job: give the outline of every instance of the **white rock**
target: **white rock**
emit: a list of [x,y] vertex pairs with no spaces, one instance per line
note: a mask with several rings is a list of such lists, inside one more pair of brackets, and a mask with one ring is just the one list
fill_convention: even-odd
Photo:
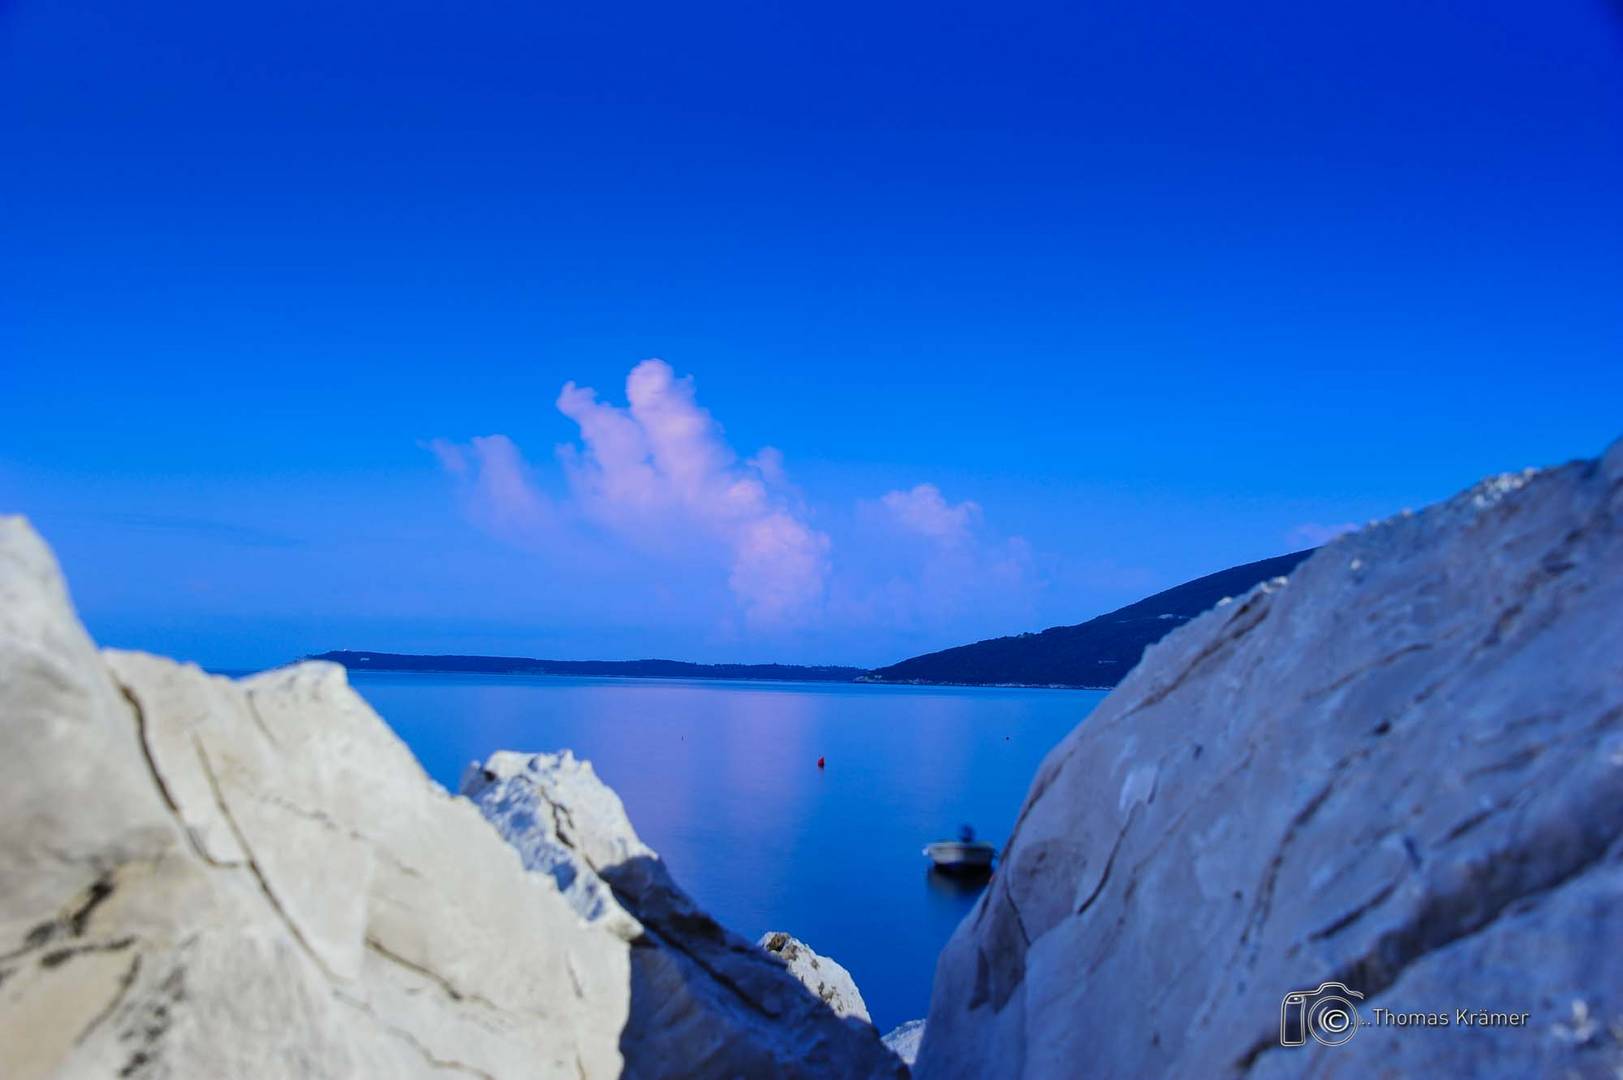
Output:
[[548,878],[530,875],[474,810],[431,784],[405,748],[329,665],[303,665],[237,683],[134,652],[97,655],[75,619],[50,553],[20,518],[0,519],[0,715],[4,722],[0,804],[0,1051],[9,1076],[279,1076],[428,1075],[454,1066],[480,1075],[611,1076],[620,1072],[619,1036],[628,1016],[629,951],[623,941],[585,926]]
[[[1598,461],[1493,479],[1441,505],[1340,538],[1300,566],[1286,584],[1268,583],[1171,633],[1039,769],[993,884],[941,955],[917,1073],[924,1078],[1004,1076],[1611,1075],[1623,1062],[1623,664],[1623,443]],[[1363,1029],[1344,1047],[1295,1050],[1278,1046],[1282,995],[1329,979],[1366,994],[1362,1009],[1529,1011],[1527,1028]],[[1584,1039],[1573,1036],[1572,1001],[1584,1002]]]
[[[731,1063],[805,1055],[785,1075],[810,1075],[826,1062],[854,1076],[895,1075],[897,1065],[873,1033],[848,1028],[754,948],[755,963],[794,991],[778,998],[758,985],[726,986],[692,961],[656,947],[685,933],[694,955],[726,946],[728,935],[682,897],[663,896],[614,796],[566,759],[548,774],[579,805],[566,842],[595,858],[630,856],[622,866],[644,874],[655,929],[645,929],[602,889],[593,908],[547,873],[532,873],[472,805],[441,790],[331,664],[304,664],[236,682],[152,656],[96,650],[76,618],[51,553],[20,517],[0,517],[0,1061],[7,1080],[53,1077],[537,1077],[730,1074]],[[731,1010],[744,1013],[743,995],[756,997],[753,1025],[697,1007],[699,1000],[731,998]]]
[[521,754],[505,751],[494,753],[484,764],[470,764],[463,774],[461,790],[519,853],[525,868],[550,874],[573,907],[588,921],[600,921],[627,942],[641,935],[643,927],[621,907],[595,867],[616,865],[634,857],[650,857],[654,854],[637,837],[616,793],[598,780],[589,762],[579,761],[567,750],[557,754]]
[[784,964],[790,973],[840,1017],[850,1016],[871,1023],[866,1006],[849,972],[831,958],[819,955],[803,942],[786,933],[773,931],[762,936],[757,945],[775,959]]
[[919,1019],[903,1023],[882,1037],[883,1043],[906,1064],[912,1066],[915,1062],[926,1030],[926,1020]]
[[847,972],[824,958],[815,958],[844,980],[835,1002],[813,995],[781,961],[716,923],[677,886],[661,860],[637,838],[618,797],[598,780],[591,768],[567,752],[553,754],[498,753],[464,772],[463,791],[520,853],[525,865],[555,879],[583,915],[632,934],[631,1015],[619,1042],[628,1075],[640,1077],[735,1076],[840,1077],[899,1076],[906,1070],[883,1045]]

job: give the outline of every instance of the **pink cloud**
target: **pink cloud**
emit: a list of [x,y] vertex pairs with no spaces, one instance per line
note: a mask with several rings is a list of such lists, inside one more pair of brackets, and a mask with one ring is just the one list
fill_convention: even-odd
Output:
[[750,461],[740,461],[711,415],[697,403],[691,379],[679,379],[664,361],[650,359],[636,366],[626,379],[627,407],[600,402],[595,391],[568,383],[558,398],[558,408],[579,425],[581,445],[565,447],[561,455],[579,506],[590,518],[642,545],[657,545],[671,534],[699,536],[721,546],[729,560],[729,584],[751,623],[781,624],[810,618],[823,597],[828,571],[829,538],[811,526],[776,490],[783,486],[782,456],[769,449]]
[[908,628],[921,632],[970,619],[990,632],[1003,632],[1029,615],[1045,580],[1030,545],[1021,537],[1001,535],[987,527],[981,506],[972,500],[952,501],[935,484],[923,483],[859,503],[856,524],[860,537],[839,560],[838,605],[842,619],[855,623]]
[[443,438],[435,438],[418,444],[433,453],[445,471],[453,476],[462,477],[468,473],[469,463],[464,448]]
[[747,604],[747,611],[757,622],[782,623],[796,620],[815,608],[822,599],[829,570],[828,565],[829,540],[823,533],[815,532],[786,512],[778,511],[746,521],[738,533],[729,585]]
[[557,518],[556,510],[533,483],[530,470],[519,449],[506,435],[475,436],[466,444],[455,444],[443,439],[433,439],[425,445],[438,459],[445,470],[460,481],[465,504],[473,517],[496,534],[515,540],[530,540],[549,530]]
[[879,501],[902,528],[943,543],[955,544],[964,542],[969,538],[972,527],[979,521],[982,512],[979,505],[971,501],[964,501],[954,505],[948,503],[936,484],[922,483],[907,491],[898,490],[887,493]]
[[635,577],[671,581],[695,604],[705,595],[726,599],[752,632],[883,624],[921,628],[959,619],[1013,619],[1026,611],[1042,583],[1029,544],[1017,537],[997,536],[985,528],[981,506],[970,500],[952,502],[931,482],[856,503],[855,514],[835,514],[854,531],[837,561],[829,535],[812,524],[812,515],[790,483],[781,452],[768,446],[747,459],[735,452],[721,426],[698,401],[693,383],[661,360],[647,360],[628,373],[624,406],[605,400],[592,388],[566,383],[555,404],[578,428],[578,440],[556,449],[568,495],[553,499],[543,493],[534,470],[511,439],[503,435],[481,436],[460,444],[438,439],[424,444],[456,482],[469,518],[497,536],[548,556],[557,567],[579,567],[586,557],[630,584]]

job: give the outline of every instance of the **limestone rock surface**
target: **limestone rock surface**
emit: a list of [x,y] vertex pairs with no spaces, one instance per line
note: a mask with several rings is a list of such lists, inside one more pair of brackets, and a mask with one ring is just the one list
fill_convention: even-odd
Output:
[[839,1016],[851,1016],[863,1021],[871,1022],[866,1006],[849,972],[831,958],[820,955],[803,942],[784,932],[774,931],[763,935],[756,945],[785,965],[789,972]]
[[[1421,513],[1401,515],[1330,543],[1284,579],[1262,585],[1173,632],[1040,766],[992,884],[941,955],[917,1071],[921,1077],[1311,1076],[1609,1076],[1623,1072],[1623,630],[1623,443],[1598,460],[1496,477]],[[1362,1027],[1342,1046],[1281,1047],[1282,997],[1329,980],[1362,994],[1360,1014],[1480,1010],[1529,1014],[1525,1027]]]
[[640,936],[643,928],[620,904],[594,867],[615,865],[635,857],[655,857],[637,836],[616,793],[597,778],[589,762],[577,760],[569,749],[557,753],[527,754],[499,750],[482,763],[470,764],[462,776],[461,791],[519,854],[526,869],[548,873],[577,912],[585,919],[603,921],[628,941]]
[[472,807],[431,783],[402,744],[349,687],[336,665],[306,664],[235,682],[149,655],[96,651],[72,610],[53,557],[25,522],[0,518],[0,734],[0,1049],[8,1077],[357,1076],[361,1075],[614,1076],[621,1070],[618,1040],[628,1014],[629,950],[624,940],[586,925],[547,878],[529,874]]
[[882,1036],[882,1042],[905,1063],[910,1066],[915,1063],[925,1030],[926,1020],[920,1019],[903,1023]]
[[[716,923],[675,882],[662,861],[636,835],[617,796],[597,779],[590,766],[568,754],[499,752],[464,772],[463,791],[520,853],[526,866],[553,876],[577,905],[593,911],[612,903],[636,929],[631,951],[631,1014],[620,1043],[628,1075],[639,1077],[856,1077],[905,1076],[907,1069],[882,1043],[847,972],[822,957],[818,960],[845,977],[838,1008],[802,984],[784,962]],[[853,1001],[862,1014],[851,1015]]]
[[[554,830],[565,858],[510,846],[472,804],[440,789],[332,664],[308,663],[236,681],[145,654],[97,650],[76,617],[52,553],[21,517],[0,517],[0,1072],[7,1078],[246,1078],[730,1076],[787,1063],[783,1075],[895,1076],[901,1067],[869,1027],[842,1020],[751,945],[754,964],[729,958],[736,942],[670,884],[655,856],[637,841],[615,796],[565,754],[547,782],[569,801]],[[606,881],[592,863],[617,864]]]

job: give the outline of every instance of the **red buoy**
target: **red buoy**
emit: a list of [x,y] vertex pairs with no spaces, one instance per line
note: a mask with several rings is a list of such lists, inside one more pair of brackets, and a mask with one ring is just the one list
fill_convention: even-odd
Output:
[[820,756],[817,761],[817,767],[821,769],[826,767],[826,761],[824,757]]

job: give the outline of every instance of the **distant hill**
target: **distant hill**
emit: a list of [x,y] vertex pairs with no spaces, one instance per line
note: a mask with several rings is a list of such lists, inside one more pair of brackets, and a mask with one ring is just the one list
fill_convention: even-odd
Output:
[[338,663],[352,670],[407,672],[784,681],[1113,687],[1136,665],[1144,649],[1181,624],[1211,608],[1225,596],[1237,596],[1263,580],[1286,574],[1311,553],[1311,549],[1238,566],[1190,581],[1084,623],[984,641],[919,656],[871,672],[857,667],[766,664],[703,664],[657,659],[621,661],[571,661],[471,655],[427,655],[338,650],[309,657]]
[[1125,607],[1077,625],[982,641],[915,657],[861,676],[864,682],[990,685],[1006,684],[1113,688],[1137,663],[1145,649],[1178,626],[1213,607],[1221,598],[1239,595],[1262,581],[1287,574],[1313,551],[1309,549],[1227,569],[1171,588]]
[[565,661],[510,657],[400,654],[341,650],[317,654],[307,659],[332,661],[349,669],[400,672],[560,675],[635,678],[677,678],[738,680],[851,682],[865,670],[857,667],[766,664],[702,664],[656,659],[621,661]]

